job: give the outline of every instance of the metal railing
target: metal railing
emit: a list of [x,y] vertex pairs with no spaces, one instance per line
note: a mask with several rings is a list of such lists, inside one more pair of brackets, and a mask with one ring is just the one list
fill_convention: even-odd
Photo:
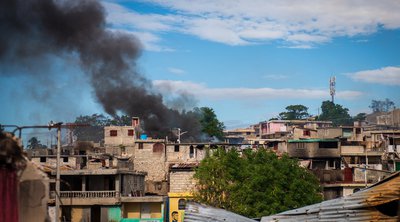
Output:
[[63,198],[114,198],[119,197],[119,192],[115,191],[61,191],[60,193],[60,197]]

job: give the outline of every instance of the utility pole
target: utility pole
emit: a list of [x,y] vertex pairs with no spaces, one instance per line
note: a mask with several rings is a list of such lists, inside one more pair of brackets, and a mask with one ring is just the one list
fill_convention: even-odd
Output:
[[365,187],[369,186],[368,185],[367,175],[368,159],[367,148],[365,145],[365,170],[364,174],[365,178]]
[[334,102],[334,97],[336,92],[335,89],[336,81],[336,77],[334,76],[333,75],[330,79],[330,90],[331,100],[333,104]]
[[56,162],[56,179],[55,194],[56,192],[55,199],[55,205],[56,203],[55,212],[55,221],[58,222],[60,221],[60,163],[61,143],[61,125],[63,124],[62,122],[54,123],[53,121],[49,121],[51,122],[48,124],[49,131],[52,128],[57,128],[57,143]]
[[181,143],[181,135],[185,134],[186,133],[188,132],[186,131],[181,133],[181,129],[179,128],[177,128],[178,134],[177,132],[178,137],[177,142],[180,143]]

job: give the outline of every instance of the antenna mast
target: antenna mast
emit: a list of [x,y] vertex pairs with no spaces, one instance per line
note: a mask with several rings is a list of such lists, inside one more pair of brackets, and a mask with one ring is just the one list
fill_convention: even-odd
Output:
[[334,76],[333,75],[330,79],[330,90],[331,100],[333,104],[334,102],[334,97],[336,92],[335,88],[336,82],[336,77]]

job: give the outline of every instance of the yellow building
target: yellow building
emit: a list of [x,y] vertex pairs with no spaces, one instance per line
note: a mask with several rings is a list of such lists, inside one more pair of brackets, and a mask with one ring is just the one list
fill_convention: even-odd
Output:
[[167,216],[169,222],[183,222],[184,220],[184,216],[186,201],[193,198],[193,194],[189,192],[185,192],[181,193],[168,193],[168,205],[169,209],[168,214],[169,212],[168,218]]

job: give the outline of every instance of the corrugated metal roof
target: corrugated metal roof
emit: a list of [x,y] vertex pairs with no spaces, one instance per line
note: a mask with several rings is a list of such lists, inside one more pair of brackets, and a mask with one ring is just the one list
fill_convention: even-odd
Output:
[[[311,205],[293,210],[288,211],[275,215],[262,218],[261,222],[280,221],[325,221],[329,222],[340,221],[400,221],[398,210],[400,198],[400,172],[396,172],[384,180],[375,184],[368,188],[348,196],[332,200],[322,202],[318,204]],[[390,214],[388,215],[381,212],[377,209],[392,210],[394,214]]]
[[245,217],[225,210],[212,207],[197,203],[193,202],[188,202],[186,206],[184,220],[186,222],[254,222],[254,220]]
[[186,162],[184,163],[178,163],[172,164],[170,165],[171,169],[189,169],[194,168],[199,166],[199,163],[197,162],[190,163]]

